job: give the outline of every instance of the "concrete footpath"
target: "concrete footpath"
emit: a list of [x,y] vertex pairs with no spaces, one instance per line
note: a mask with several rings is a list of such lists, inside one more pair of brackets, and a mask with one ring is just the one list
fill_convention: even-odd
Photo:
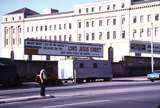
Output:
[[[32,95],[28,96],[24,96],[22,97],[23,96],[17,97],[10,97],[0,96],[0,104],[7,103],[17,102],[24,101],[28,101],[42,99],[57,98],[55,96],[51,95],[42,96],[38,95]],[[118,78],[113,78],[113,83],[115,81],[119,81],[117,82],[122,81],[131,81],[138,82],[143,81],[147,81],[149,80],[145,77],[147,76],[143,76],[139,77],[132,77]],[[30,86],[32,85],[28,84],[29,87],[32,87]],[[33,84],[32,86],[34,86]]]

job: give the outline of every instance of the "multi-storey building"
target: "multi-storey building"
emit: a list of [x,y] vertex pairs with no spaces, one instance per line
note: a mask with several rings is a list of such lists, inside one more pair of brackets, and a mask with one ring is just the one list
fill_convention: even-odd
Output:
[[[3,16],[2,25],[2,42],[1,57],[9,57],[14,55],[14,59],[27,59],[27,55],[24,55],[24,39],[29,38],[64,41],[84,42],[91,43],[99,43],[104,44],[104,50],[103,59],[108,59],[108,55],[111,56],[113,55],[113,60],[118,61],[122,60],[124,56],[141,56],[146,57],[151,56],[150,52],[151,44],[150,46],[151,41],[154,42],[154,56],[159,57],[160,47],[159,43],[160,41],[160,0],[109,0],[105,1],[100,1],[93,3],[82,4],[75,6],[74,11],[66,12],[60,12],[55,9],[50,9],[50,13],[44,14],[40,14],[34,11],[27,8],[23,8],[9,13]],[[45,56],[33,56],[32,59],[39,59],[43,60],[46,59]],[[51,57],[51,59],[56,59],[55,57]]]

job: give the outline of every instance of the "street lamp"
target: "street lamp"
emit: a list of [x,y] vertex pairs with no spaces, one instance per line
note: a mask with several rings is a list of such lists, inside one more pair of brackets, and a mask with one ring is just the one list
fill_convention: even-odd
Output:
[[154,64],[153,51],[153,23],[151,23],[152,30],[151,39],[151,70],[153,73],[154,69]]

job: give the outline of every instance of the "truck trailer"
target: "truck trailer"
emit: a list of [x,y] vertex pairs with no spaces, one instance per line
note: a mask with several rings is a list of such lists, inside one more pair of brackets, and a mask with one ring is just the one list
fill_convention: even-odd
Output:
[[58,79],[62,81],[62,82],[73,81],[78,83],[87,82],[92,82],[100,80],[106,81],[111,80],[113,76],[112,71],[111,63],[109,61],[103,60],[95,60],[89,59],[91,60],[62,60],[58,61]]

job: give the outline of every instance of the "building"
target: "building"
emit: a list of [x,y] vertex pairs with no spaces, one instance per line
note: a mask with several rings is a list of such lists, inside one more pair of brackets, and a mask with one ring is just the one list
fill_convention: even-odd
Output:
[[[104,44],[104,50],[103,59],[107,60],[109,59],[113,59],[113,61],[117,62],[123,59],[124,56],[135,56],[150,57],[151,47],[151,40],[153,40],[154,46],[154,56],[160,57],[160,0],[109,0],[105,1],[103,0],[92,3],[82,4],[75,6],[74,11],[66,12],[60,12],[55,9],[46,10],[48,11],[42,14],[41,14],[27,8],[23,8],[9,13],[3,16],[2,23],[2,47],[1,56],[9,58],[11,57],[15,59],[28,59],[28,55],[24,55],[24,39],[28,38],[41,39],[60,41],[86,42],[89,43],[99,43]],[[47,56],[37,56],[36,55],[32,56],[33,61],[37,59],[45,60]],[[55,60],[60,57],[51,57],[51,60]]]

